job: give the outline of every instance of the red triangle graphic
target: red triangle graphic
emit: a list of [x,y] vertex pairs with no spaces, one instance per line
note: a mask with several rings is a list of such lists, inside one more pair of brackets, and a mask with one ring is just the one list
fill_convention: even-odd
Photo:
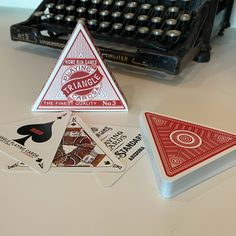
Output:
[[78,24],[67,43],[47,82],[41,92],[32,109],[34,111],[44,111],[49,110],[56,111],[66,110],[101,111],[105,110],[116,111],[127,111],[127,104],[122,92],[107,65],[102,59],[100,54],[97,50],[90,35],[86,29],[82,24]]
[[232,134],[226,132],[203,126],[172,118],[161,115],[146,112],[145,117],[153,139],[156,149],[159,154],[163,167],[167,176],[172,177],[189,169],[219,154],[236,145],[236,135]]

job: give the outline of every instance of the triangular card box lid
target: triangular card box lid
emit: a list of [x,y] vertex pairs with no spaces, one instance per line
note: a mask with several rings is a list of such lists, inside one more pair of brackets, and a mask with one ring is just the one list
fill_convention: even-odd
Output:
[[206,179],[235,164],[236,164],[236,158],[227,155],[227,158],[225,155],[235,151],[236,147],[236,135],[220,130],[170,117],[145,111],[141,116],[140,122],[142,132],[143,132],[145,142],[148,148],[153,169],[157,176],[158,181],[160,185],[162,184],[161,190],[166,197],[169,197],[190,187]]
[[34,111],[61,111],[65,110],[84,111],[127,111],[127,104],[123,94],[111,72],[102,58],[100,53],[98,52],[88,31],[81,23],[78,23],[66,45],[48,80],[43,88],[32,109]]

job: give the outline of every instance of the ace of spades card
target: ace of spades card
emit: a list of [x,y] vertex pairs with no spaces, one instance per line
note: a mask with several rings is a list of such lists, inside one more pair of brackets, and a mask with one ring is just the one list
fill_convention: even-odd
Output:
[[[113,153],[108,150],[108,149],[93,133],[78,116],[72,116],[71,119],[66,128],[53,160],[50,172],[115,172],[123,172],[125,169],[125,165],[118,160]],[[9,162],[5,168],[6,170],[15,171],[28,171],[28,167],[25,163],[19,162]]]
[[71,111],[57,114],[38,116],[32,119],[18,122],[6,125],[0,128],[0,150],[5,153],[10,157],[14,159],[24,163],[37,172],[42,173],[48,171],[50,167],[55,154],[71,115]]

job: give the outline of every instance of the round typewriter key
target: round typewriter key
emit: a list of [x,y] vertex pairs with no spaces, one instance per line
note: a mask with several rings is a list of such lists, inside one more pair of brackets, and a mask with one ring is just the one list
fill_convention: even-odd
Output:
[[87,21],[88,29],[92,31],[95,31],[97,28],[98,23],[96,19],[92,19]]
[[149,28],[147,27],[139,27],[138,30],[138,35],[142,38],[148,37],[147,36],[149,32]]
[[79,5],[79,1],[81,0],[71,0],[71,5],[74,5],[75,7],[75,8]]
[[161,26],[162,18],[157,16],[153,17],[152,16],[150,23],[151,26],[149,27],[154,28],[159,28]]
[[110,22],[108,22],[104,21],[99,24],[99,29],[103,32],[108,32],[110,27]]
[[177,30],[168,30],[167,32],[166,30],[165,36],[166,34],[167,41],[166,43],[170,46],[172,46],[177,43],[177,42],[179,39],[181,35],[181,31]]
[[114,23],[112,26],[112,32],[114,32],[116,34],[120,34],[122,30],[123,24],[119,23]]
[[175,29],[177,22],[177,20],[175,19],[168,19],[165,21],[166,27],[166,28],[170,30],[171,29]]
[[164,15],[165,11],[165,6],[161,5],[156,5],[154,8],[154,16],[157,16],[162,17]]
[[94,8],[99,9],[101,5],[102,0],[91,0],[92,6],[91,4],[91,8]]
[[190,11],[191,0],[182,0],[181,9],[183,9],[185,13]]
[[49,13],[54,13],[55,11],[55,4],[53,3],[48,3],[46,4],[45,5],[46,9],[48,12]]
[[54,14],[52,13],[47,13],[49,14],[45,14],[46,21],[49,23],[52,23],[54,18]]
[[124,15],[125,23],[128,25],[132,24],[134,19],[134,15],[136,14],[130,12],[129,13],[125,13]]
[[117,23],[121,21],[121,19],[122,13],[118,11],[112,13],[112,18],[113,22]]
[[97,19],[98,10],[95,8],[92,8],[88,9],[88,19]]
[[137,21],[137,25],[139,26],[143,26],[147,25],[148,20],[148,16],[146,15],[139,15]]
[[125,28],[125,34],[128,36],[133,37],[135,32],[136,27],[134,26],[136,25],[126,25]]
[[43,15],[44,15],[44,12],[42,11],[37,11],[33,13],[33,15],[35,19],[36,23],[40,23]]
[[153,29],[151,33],[151,38],[156,40],[160,42],[160,40],[161,42],[164,34],[164,31],[161,29]]
[[62,24],[64,19],[64,15],[58,14],[57,16],[56,14],[54,18],[57,24]]
[[68,5],[70,6],[66,6],[66,9],[67,15],[74,15],[75,11],[75,6],[73,5]]
[[79,7],[76,9],[77,15],[77,17],[85,17],[86,15],[86,8],[84,7]]
[[75,20],[79,23],[82,24],[86,24],[86,18],[80,17],[79,17]]
[[191,19],[191,15],[189,14],[185,14],[187,13],[183,14],[179,17],[179,22],[177,28],[182,31],[184,31],[188,30]]
[[151,8],[151,4],[147,3],[143,3],[145,4],[142,4],[140,8],[141,8],[141,14],[148,14]]
[[65,5],[63,4],[59,4],[55,6],[57,13],[57,14],[61,15],[59,14],[64,14]]
[[112,6],[113,2],[113,0],[104,0],[103,3],[103,9],[108,10],[110,10]]
[[99,12],[100,16],[100,21],[109,21],[110,19],[110,11],[106,10],[103,10]]
[[172,7],[176,6],[176,0],[169,0],[169,6]]
[[115,10],[118,11],[122,11],[124,9],[125,5],[125,1],[116,1],[115,4]]
[[128,12],[132,12],[133,13],[137,11],[138,3],[134,1],[127,3],[126,11]]
[[177,7],[169,7],[167,11],[168,18],[176,18],[177,17],[179,12],[179,8]]
[[89,0],[80,0],[80,5],[81,7],[85,7],[86,8],[88,6],[89,2]]
[[69,15],[71,16],[67,16],[65,19],[65,22],[70,26],[74,26],[75,22],[75,17],[73,15]]

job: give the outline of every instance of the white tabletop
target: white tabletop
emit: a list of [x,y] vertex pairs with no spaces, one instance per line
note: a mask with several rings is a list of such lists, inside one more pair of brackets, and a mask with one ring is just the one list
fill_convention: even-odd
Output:
[[[1,189],[0,198],[1,205],[0,212],[0,235],[9,236],[47,236],[51,235],[64,236],[72,235],[101,236],[112,235],[147,236],[164,236],[235,235],[236,226],[235,219],[236,206],[235,202],[236,196],[236,168],[232,168],[206,181],[170,200],[162,199],[159,195],[148,158],[144,157],[124,176],[112,188],[104,188],[97,182],[92,174],[52,174],[40,175],[32,173],[6,173],[0,169],[0,185]],[[114,69],[115,77],[126,95],[129,105],[129,112],[85,112],[79,113],[85,122],[127,126],[138,126],[138,118],[140,111],[147,110],[164,114],[207,125],[231,132],[236,132],[236,112],[235,107],[236,93],[236,29],[227,29],[224,36],[216,38],[212,45],[212,56],[209,63],[199,64],[191,61],[180,77],[173,81],[166,81],[119,73]],[[29,11],[0,8],[0,71],[1,75],[0,98],[1,116],[0,125],[35,116],[31,111],[31,107],[54,65],[59,55],[60,51],[26,43],[10,41],[9,25],[25,20],[30,13]],[[5,158],[4,154],[0,154],[1,164]]]

